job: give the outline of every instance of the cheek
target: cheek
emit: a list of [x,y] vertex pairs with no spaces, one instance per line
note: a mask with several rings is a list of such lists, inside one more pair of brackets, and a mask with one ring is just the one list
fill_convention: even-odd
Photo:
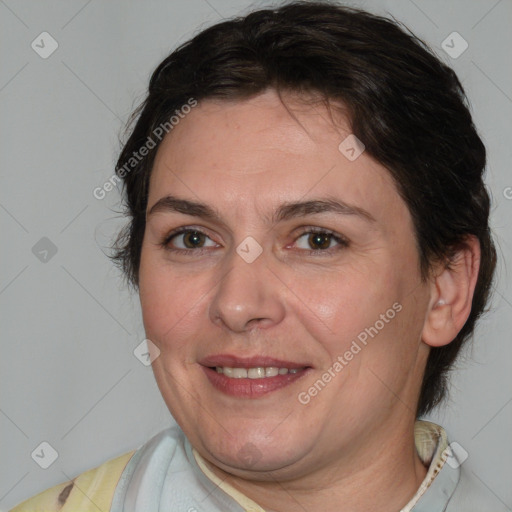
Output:
[[[172,264],[167,261],[160,251],[145,250],[143,246],[139,276],[139,293],[146,336],[157,345],[164,354],[181,354],[183,360],[193,359],[198,348],[201,348],[202,340],[208,340],[213,336],[214,330],[219,328],[211,323],[209,310],[219,286],[220,271],[213,268],[194,269],[186,265]],[[167,359],[167,364],[174,364],[178,359]]]
[[183,330],[191,320],[197,308],[201,303],[200,298],[202,294],[198,291],[194,291],[194,281],[182,275],[177,275],[169,269],[168,265],[162,262],[162,258],[149,251],[145,251],[143,245],[139,276],[139,294],[142,311],[143,321],[147,337],[157,345],[161,350],[171,348],[179,348],[179,342],[183,337]]
[[332,359],[343,353],[364,329],[374,324],[393,304],[397,299],[397,286],[390,277],[390,272],[377,272],[373,269],[348,265],[331,272],[314,275],[293,276],[289,278],[291,291],[290,298],[294,310],[293,314],[306,328],[310,335],[322,344]]

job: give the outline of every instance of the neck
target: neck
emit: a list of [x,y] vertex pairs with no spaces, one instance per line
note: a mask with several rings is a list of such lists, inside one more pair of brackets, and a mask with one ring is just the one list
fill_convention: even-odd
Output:
[[325,512],[366,512],[371,509],[383,512],[396,512],[402,508],[412,499],[426,475],[427,469],[418,456],[414,442],[414,421],[400,427],[395,425],[390,429],[380,431],[378,438],[373,431],[367,440],[362,440],[362,448],[343,460],[337,459],[332,464],[321,466],[296,478],[280,480],[275,472],[269,472],[271,477],[270,481],[257,481],[241,478],[225,471],[206,461],[209,469],[217,476],[270,512],[296,512],[298,507],[307,510],[321,510]]

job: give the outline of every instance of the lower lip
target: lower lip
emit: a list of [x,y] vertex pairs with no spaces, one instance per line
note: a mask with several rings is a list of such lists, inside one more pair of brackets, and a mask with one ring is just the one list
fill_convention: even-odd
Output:
[[268,377],[256,379],[244,378],[229,378],[213,369],[208,367],[203,366],[204,371],[211,384],[218,390],[228,395],[241,398],[257,398],[278,390],[287,386],[293,383],[308,373],[309,373],[310,367],[293,374],[278,375],[273,377]]

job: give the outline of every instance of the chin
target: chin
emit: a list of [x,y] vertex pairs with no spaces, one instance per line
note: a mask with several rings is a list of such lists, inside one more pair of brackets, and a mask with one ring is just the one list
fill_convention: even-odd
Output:
[[[302,459],[309,449],[308,442],[311,443],[311,438],[303,439],[303,434],[298,437],[291,435],[289,431],[278,436],[272,436],[266,429],[263,433],[260,429],[256,432],[245,429],[244,431],[239,430],[232,436],[226,435],[216,442],[210,439],[205,440],[204,445],[208,451],[215,459],[214,463],[225,471],[244,477],[250,474],[253,478],[255,472],[272,472],[284,470]],[[262,475],[261,480],[273,480],[272,475]]]

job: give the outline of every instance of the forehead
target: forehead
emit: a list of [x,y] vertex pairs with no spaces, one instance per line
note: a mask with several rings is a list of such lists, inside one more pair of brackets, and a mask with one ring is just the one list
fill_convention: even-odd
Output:
[[148,204],[149,209],[164,194],[186,196],[192,200],[216,205],[221,209],[244,216],[251,207],[262,213],[273,205],[320,195],[336,196],[347,203],[370,206],[378,216],[380,211],[405,206],[388,171],[364,152],[354,160],[348,159],[340,149],[340,144],[351,135],[349,123],[339,114],[334,123],[328,110],[322,103],[306,102],[294,97],[285,97],[285,105],[274,91],[269,91],[244,101],[203,101],[181,120],[163,140],[158,150],[152,171]]

